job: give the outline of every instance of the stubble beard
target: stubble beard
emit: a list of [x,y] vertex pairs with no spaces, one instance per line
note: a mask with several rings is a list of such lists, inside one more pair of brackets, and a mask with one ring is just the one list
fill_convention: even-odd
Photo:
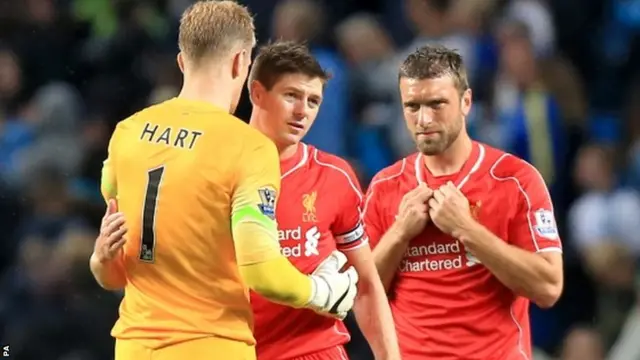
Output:
[[463,121],[460,119],[456,125],[458,125],[451,132],[444,130],[438,138],[433,140],[426,140],[418,141],[416,138],[416,144],[419,152],[425,155],[430,156],[438,155],[442,153],[448,149],[455,141],[461,133],[462,125]]

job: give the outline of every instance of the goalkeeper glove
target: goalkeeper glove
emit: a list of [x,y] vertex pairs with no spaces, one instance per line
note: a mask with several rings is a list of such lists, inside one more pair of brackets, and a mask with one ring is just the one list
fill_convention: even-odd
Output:
[[348,312],[353,306],[357,291],[356,285],[358,281],[358,274],[354,268],[350,267],[345,271],[341,273],[340,270],[347,262],[346,256],[342,253],[336,250],[331,253],[316,269],[310,276],[313,285],[311,298],[307,306],[320,314],[325,315],[343,320],[346,316]]

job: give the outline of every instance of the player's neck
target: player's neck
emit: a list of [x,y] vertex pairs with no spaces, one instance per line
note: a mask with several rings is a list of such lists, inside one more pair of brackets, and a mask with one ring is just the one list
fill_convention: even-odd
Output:
[[205,82],[194,79],[185,80],[184,84],[177,98],[208,103],[215,106],[228,111],[231,112],[231,107],[232,101],[230,92],[226,91],[212,91],[211,84],[217,84],[214,86],[218,89],[228,89],[229,87],[224,85],[222,81],[218,82],[209,80]]
[[455,174],[460,171],[471,154],[473,148],[473,144],[471,139],[466,132],[462,132],[450,147],[441,154],[429,156],[424,156],[424,162],[426,167],[433,176],[443,176]]
[[278,147],[280,161],[282,161],[290,159],[295,156],[297,152],[300,145],[301,144],[297,143],[295,144],[284,146],[278,146],[276,143],[277,149]]
[[250,119],[249,124],[271,139],[276,146],[279,156],[280,161],[287,160],[295,156],[298,149],[299,143],[282,145],[277,141],[276,137],[272,136],[272,131],[269,131],[268,123],[269,123],[268,118],[262,117],[257,111],[253,111]]

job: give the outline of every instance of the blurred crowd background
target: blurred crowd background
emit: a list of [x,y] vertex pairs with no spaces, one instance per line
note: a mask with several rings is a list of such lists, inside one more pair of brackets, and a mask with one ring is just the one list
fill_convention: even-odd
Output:
[[[467,121],[473,137],[528,159],[540,170],[551,189],[565,245],[565,293],[553,310],[531,309],[533,337],[538,359],[591,360],[640,360],[640,308],[636,299],[640,276],[637,266],[640,249],[640,0],[245,0],[254,13],[260,44],[275,38],[307,41],[320,62],[333,73],[319,117],[306,141],[350,160],[359,172],[364,187],[379,169],[415,150],[405,129],[397,92],[397,66],[406,54],[422,44],[439,43],[459,50],[467,63],[474,93],[474,113]],[[104,207],[99,191],[99,176],[109,137],[116,123],[145,106],[176,96],[182,82],[175,60],[178,18],[189,0],[0,0],[0,290],[0,338],[16,359],[91,360],[112,359],[113,342],[108,333],[116,317],[120,294],[102,291],[92,279],[87,265]],[[348,349],[353,359],[371,359],[366,344],[356,331]],[[246,95],[237,114],[247,120],[251,109]]]

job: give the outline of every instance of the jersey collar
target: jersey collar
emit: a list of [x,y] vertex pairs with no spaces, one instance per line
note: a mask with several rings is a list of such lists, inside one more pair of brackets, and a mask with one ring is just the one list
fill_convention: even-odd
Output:
[[307,161],[309,157],[308,151],[308,147],[305,143],[300,143],[297,149],[295,155],[287,159],[280,161],[281,173],[281,179],[282,179],[294,172],[298,169],[302,167]]
[[[454,184],[460,189],[466,184],[472,174],[476,172],[480,168],[485,156],[485,149],[483,145],[473,141],[472,146],[472,151],[469,157],[455,178]],[[415,168],[416,179],[418,184],[423,183],[429,184],[434,182],[433,177],[427,169],[424,163],[424,155],[420,152],[416,157],[414,166]]]

